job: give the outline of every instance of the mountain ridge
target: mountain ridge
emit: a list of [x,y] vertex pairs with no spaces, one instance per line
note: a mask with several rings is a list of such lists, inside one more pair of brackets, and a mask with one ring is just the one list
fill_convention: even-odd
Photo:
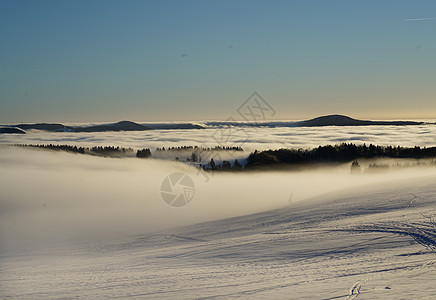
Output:
[[75,127],[73,128],[73,132],[95,132],[116,131],[141,131],[150,130],[151,128],[145,126],[131,121],[119,121],[119,122],[111,124],[106,124],[90,126],[80,127]]
[[329,115],[317,117],[309,120],[297,122],[296,124],[301,127],[331,126],[356,126],[387,125],[403,126],[408,125],[421,125],[425,122],[407,121],[381,121],[361,120],[355,119],[348,116],[337,114],[332,114],[334,115]]
[[[189,122],[185,123],[160,123],[144,125],[130,121],[118,121],[120,122],[95,125],[83,126],[68,126],[58,123],[45,123],[23,124],[3,126],[0,134],[5,133],[25,133],[26,130],[42,130],[52,132],[103,132],[112,131],[116,132],[123,131],[169,130],[178,130],[201,129],[208,128],[197,124]],[[405,126],[429,124],[436,124],[416,121],[383,121],[361,120],[344,115],[335,114],[316,117],[312,119],[301,121],[284,121],[240,122],[207,122],[204,124],[214,127],[226,126],[247,127],[253,126],[268,127],[312,127],[335,126]],[[24,132],[18,132],[19,129]]]

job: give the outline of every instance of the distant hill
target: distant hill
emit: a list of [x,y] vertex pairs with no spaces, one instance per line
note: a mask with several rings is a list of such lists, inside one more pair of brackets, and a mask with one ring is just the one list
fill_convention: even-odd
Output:
[[184,130],[191,129],[204,129],[204,127],[200,125],[196,124],[188,123],[151,123],[146,125],[149,127],[150,127],[150,129],[158,130],[162,130],[181,129],[186,129]]
[[130,121],[121,121],[116,123],[110,124],[105,124],[89,126],[75,127],[70,126],[66,126],[62,124],[54,123],[46,123],[24,124],[19,124],[13,127],[18,128],[24,130],[41,130],[55,132],[95,132],[118,131],[135,131],[156,130],[160,130],[165,129],[165,130],[188,129],[204,129],[201,125],[189,123],[152,123],[148,125],[143,125]]
[[294,125],[304,127],[329,126],[359,126],[380,125],[395,125],[399,126],[410,125],[419,125],[424,124],[424,122],[404,121],[378,121],[358,120],[347,116],[341,115],[328,115],[319,117],[309,120],[298,122]]
[[129,121],[122,121],[117,123],[111,124],[107,124],[97,125],[91,126],[77,127],[66,126],[62,124],[52,123],[21,124],[13,126],[23,130],[41,130],[55,132],[94,132],[117,131],[140,131],[149,130],[152,128]]
[[0,134],[25,134],[26,132],[18,128],[12,128],[8,127],[10,128],[0,128]]
[[[359,120],[347,116],[335,114],[333,115],[322,116],[308,120],[295,122],[293,121],[272,121],[250,122],[240,122],[212,121],[206,122],[206,127],[193,123],[174,123],[170,122],[162,123],[150,123],[140,124],[130,121],[122,121],[115,123],[87,126],[66,126],[62,124],[52,123],[20,124],[3,128],[15,128],[15,131],[8,129],[1,133],[18,133],[17,129],[25,130],[22,133],[27,130],[41,130],[53,132],[81,132],[134,131],[157,130],[179,130],[200,129],[232,126],[239,127],[310,127],[333,126],[356,126],[391,125],[396,126],[419,125],[426,124],[425,122],[405,121],[381,121]],[[426,123],[430,125],[435,123]]]
[[74,128],[61,124],[45,123],[37,123],[35,124],[21,124],[14,126],[23,130],[30,130],[32,129],[50,131],[70,131]]
[[74,133],[75,132],[95,132],[116,131],[141,131],[150,130],[151,128],[145,126],[134,122],[128,121],[122,121],[117,123],[111,124],[98,125],[85,127],[77,127],[73,128]]

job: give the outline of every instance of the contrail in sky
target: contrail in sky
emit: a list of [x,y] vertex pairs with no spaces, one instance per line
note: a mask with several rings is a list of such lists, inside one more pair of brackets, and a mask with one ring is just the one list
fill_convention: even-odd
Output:
[[404,19],[403,21],[407,22],[414,21],[425,21],[432,20],[436,20],[436,18],[432,17],[434,18],[414,18]]

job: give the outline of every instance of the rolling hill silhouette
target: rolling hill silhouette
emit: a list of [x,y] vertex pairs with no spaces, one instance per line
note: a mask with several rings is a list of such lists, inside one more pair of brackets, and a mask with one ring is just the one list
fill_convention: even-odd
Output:
[[50,123],[37,123],[35,124],[21,124],[14,126],[23,130],[30,130],[32,129],[50,131],[69,131],[73,129],[72,127],[66,126],[62,124]]
[[360,120],[352,118],[347,116],[335,114],[336,115],[330,115],[318,117],[313,119],[299,122],[296,123],[296,126],[306,127],[327,126],[360,126],[381,125],[395,125],[399,126],[410,125],[419,125],[424,124],[424,122],[404,121],[378,121]]
[[0,128],[0,134],[25,134],[26,132],[18,128],[10,127],[6,127],[8,128]]
[[[6,126],[1,129],[0,133],[25,133],[26,130],[41,130],[55,132],[86,132],[127,131],[162,130],[193,129],[201,129],[208,128],[194,123],[152,123],[144,125],[129,121],[119,121],[121,122],[97,125],[85,126],[66,126],[62,124],[52,123],[21,124],[12,126]],[[258,123],[236,122],[206,122],[207,125],[213,127],[227,126],[244,127],[250,126],[269,127],[310,127],[333,126],[366,126],[387,125],[398,126],[419,125],[426,124],[425,122],[407,121],[381,121],[359,120],[343,115],[336,114],[323,116],[308,120],[295,122],[291,121],[266,121]],[[24,132],[19,132],[20,129]]]
[[81,127],[77,127],[73,128],[74,133],[75,132],[95,132],[116,131],[141,131],[150,130],[151,128],[145,126],[134,122],[128,121],[122,121],[112,124],[97,125],[93,126]]

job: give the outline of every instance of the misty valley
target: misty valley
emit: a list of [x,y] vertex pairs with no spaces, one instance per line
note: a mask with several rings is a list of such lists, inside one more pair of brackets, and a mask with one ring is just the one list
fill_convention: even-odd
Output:
[[245,0],[230,1],[170,0],[91,0],[0,0],[0,299],[44,300],[95,299],[264,299],[351,300],[355,299],[436,300],[436,38],[436,1],[385,0],[381,1]]
[[[1,297],[16,297],[21,299],[86,297],[105,298],[172,298],[189,299],[201,297],[233,298],[237,297],[311,299],[396,298],[404,293],[417,300],[435,292],[431,279],[436,275],[434,264],[436,244],[436,149],[432,143],[435,136],[432,123],[408,126],[354,127],[254,127],[229,126],[198,129],[158,129],[143,131],[73,132],[55,132],[34,129],[26,134],[7,134],[0,136],[0,237]],[[216,133],[225,129],[231,133],[225,143],[217,142]]]

